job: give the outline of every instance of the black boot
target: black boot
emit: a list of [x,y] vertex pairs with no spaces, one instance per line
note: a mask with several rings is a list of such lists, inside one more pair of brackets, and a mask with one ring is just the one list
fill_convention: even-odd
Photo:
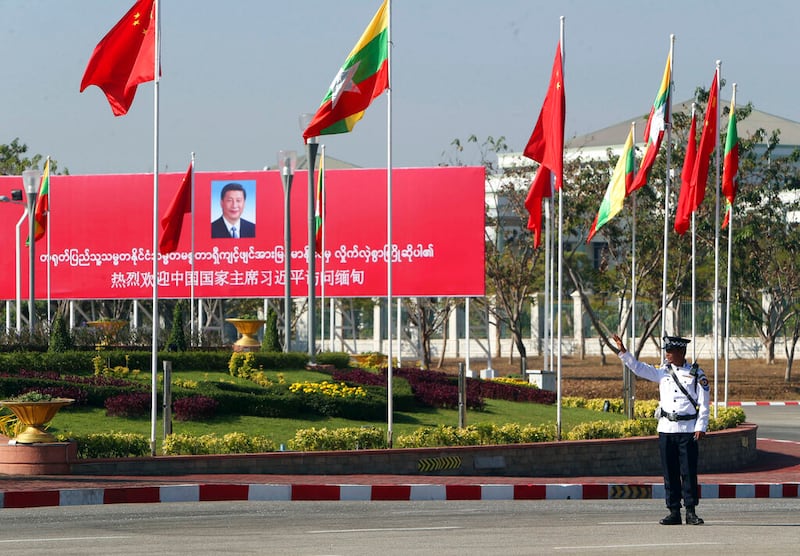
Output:
[[687,506],[686,511],[686,524],[693,525],[700,525],[704,523],[704,520],[697,516],[695,512],[695,508],[693,507]]
[[669,514],[658,522],[662,525],[678,525],[682,524],[681,516],[679,509],[671,509]]

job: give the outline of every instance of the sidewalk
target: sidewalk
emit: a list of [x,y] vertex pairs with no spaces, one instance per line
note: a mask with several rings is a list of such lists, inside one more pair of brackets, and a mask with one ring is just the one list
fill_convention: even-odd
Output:
[[[404,475],[201,475],[179,476],[0,476],[0,508],[11,508],[121,503],[144,503],[248,500],[252,501],[349,500],[477,500],[664,498],[662,478],[658,476],[562,477],[553,478],[476,476],[468,477]],[[700,475],[701,495],[705,498],[798,498],[800,482],[800,442],[757,439],[758,458],[755,463],[734,473]]]

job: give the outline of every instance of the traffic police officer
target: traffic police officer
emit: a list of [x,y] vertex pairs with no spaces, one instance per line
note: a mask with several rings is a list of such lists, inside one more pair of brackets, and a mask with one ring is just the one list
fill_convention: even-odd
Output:
[[613,338],[618,348],[618,354],[623,363],[639,377],[659,383],[660,406],[657,412],[660,455],[664,479],[666,505],[670,513],[659,522],[663,525],[677,525],[682,523],[680,511],[682,498],[686,511],[686,524],[699,525],[705,522],[694,512],[699,500],[697,474],[698,442],[706,433],[709,417],[709,384],[704,372],[695,364],[689,365],[685,360],[686,347],[690,340],[674,336],[664,336],[665,363],[658,368],[639,361],[626,349],[620,337],[615,334]]

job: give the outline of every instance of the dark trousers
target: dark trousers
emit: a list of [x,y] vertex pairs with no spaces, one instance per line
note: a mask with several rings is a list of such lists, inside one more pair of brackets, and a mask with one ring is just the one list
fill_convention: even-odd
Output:
[[666,505],[671,510],[680,510],[682,498],[686,507],[695,507],[699,500],[697,473],[698,451],[698,443],[694,440],[694,433],[659,433],[659,446],[664,479]]

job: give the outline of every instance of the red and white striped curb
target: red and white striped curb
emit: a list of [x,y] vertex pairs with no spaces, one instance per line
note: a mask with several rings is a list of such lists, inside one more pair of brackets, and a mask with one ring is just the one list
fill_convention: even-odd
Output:
[[[800,401],[738,401],[734,402],[728,402],[727,405],[730,406],[800,406]],[[721,404],[724,405],[724,402]]]
[[[0,492],[0,508],[27,508],[32,507],[140,503],[223,501],[381,501],[554,500],[664,499],[663,484],[462,484],[454,485],[432,484],[398,484],[376,485],[334,484],[187,484],[179,485],[122,487]],[[761,484],[700,484],[702,498],[798,498],[800,483],[765,483]]]

